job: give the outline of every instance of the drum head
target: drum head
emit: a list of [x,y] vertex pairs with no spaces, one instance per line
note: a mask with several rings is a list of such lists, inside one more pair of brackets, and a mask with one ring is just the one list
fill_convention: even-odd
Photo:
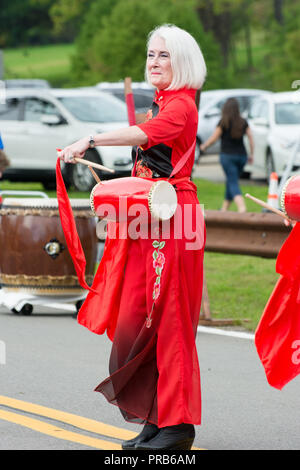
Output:
[[149,193],[149,199],[148,199],[150,211],[154,218],[161,220],[169,220],[175,213],[177,206],[177,196],[176,191],[172,184],[166,181],[158,181],[153,184]]

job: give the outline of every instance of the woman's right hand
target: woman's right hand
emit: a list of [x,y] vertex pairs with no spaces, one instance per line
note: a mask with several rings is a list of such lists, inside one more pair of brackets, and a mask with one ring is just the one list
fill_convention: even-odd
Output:
[[284,219],[284,223],[288,228],[291,224],[293,228],[296,224],[297,222],[297,221],[289,219],[290,220]]
[[76,157],[83,158],[84,155],[86,151],[89,147],[89,142],[88,138],[83,138],[68,146],[63,149],[58,151],[58,155],[60,159],[64,161],[66,163],[76,163],[75,159]]

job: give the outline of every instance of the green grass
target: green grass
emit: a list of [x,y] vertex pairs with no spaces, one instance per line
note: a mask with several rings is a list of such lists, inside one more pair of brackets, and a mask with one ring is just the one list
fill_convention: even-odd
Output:
[[[197,187],[198,192],[198,196],[200,203],[204,205],[204,210],[219,210],[222,204],[224,197],[224,189],[225,187],[223,183],[216,183],[198,178],[193,181]],[[267,201],[268,191],[267,185],[255,185],[250,183],[240,185],[243,194],[248,193],[257,198]],[[262,208],[249,199],[245,198],[246,207],[248,212],[260,212]],[[236,205],[233,203],[230,208],[230,210],[236,211]]]
[[55,45],[35,46],[14,49],[4,49],[4,67],[5,79],[14,78],[35,78],[46,79],[54,86],[62,86],[67,85],[70,80],[70,57],[74,51],[74,44],[59,44]]
[[275,259],[269,259],[247,256],[205,252],[204,262],[206,279],[212,319],[232,319],[236,325],[241,325],[249,330],[254,331],[262,314],[263,310],[279,276],[275,271]]

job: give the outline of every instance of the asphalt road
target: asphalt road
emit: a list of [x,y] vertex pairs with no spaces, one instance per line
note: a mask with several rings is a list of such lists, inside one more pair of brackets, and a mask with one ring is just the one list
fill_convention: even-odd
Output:
[[[108,404],[101,394],[92,390],[107,376],[108,362],[111,344],[106,336],[97,336],[78,324],[71,314],[35,306],[32,316],[15,315],[5,308],[0,308],[0,348],[2,345],[2,361],[0,356],[0,450],[19,450],[24,449],[41,450],[87,450],[93,448],[93,438],[97,437],[95,447],[103,437],[109,445],[120,446],[120,434],[121,430],[138,431],[140,426],[125,423],[117,407]],[[203,418],[201,426],[197,426],[195,447],[209,450],[300,449],[300,377],[296,378],[281,391],[275,390],[268,385],[254,346],[253,340],[213,334],[210,329],[197,333],[197,345],[201,371]],[[78,429],[76,422],[83,417],[96,421],[101,429],[98,433]],[[45,406],[51,413],[46,419],[43,410],[34,414],[31,410],[21,409],[24,403]],[[65,424],[66,420],[58,418],[52,410],[71,413],[75,423]],[[108,438],[104,427],[106,423],[115,426],[112,436]],[[83,442],[72,441],[73,433],[83,435]],[[39,423],[45,423],[56,432],[49,433]],[[7,397],[17,400],[8,405],[4,402]],[[3,345],[5,345],[5,359],[3,355]]]

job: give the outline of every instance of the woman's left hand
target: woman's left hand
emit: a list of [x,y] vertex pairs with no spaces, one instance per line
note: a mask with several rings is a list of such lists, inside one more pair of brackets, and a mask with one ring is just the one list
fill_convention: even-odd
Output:
[[75,163],[77,162],[73,159],[76,157],[82,158],[89,147],[89,142],[87,138],[84,138],[79,140],[73,144],[66,147],[58,152],[58,157],[66,163]]
[[248,164],[252,164],[253,162],[253,156],[251,153],[248,157],[247,162]]

